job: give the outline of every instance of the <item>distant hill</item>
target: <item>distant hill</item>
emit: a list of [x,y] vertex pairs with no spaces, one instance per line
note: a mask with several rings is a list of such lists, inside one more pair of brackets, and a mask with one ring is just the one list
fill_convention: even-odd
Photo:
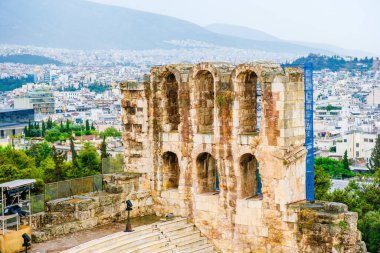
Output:
[[104,5],[82,0],[0,0],[0,43],[22,45],[29,45],[46,47],[76,49],[85,49],[89,50],[98,49],[106,50],[111,49],[131,49],[135,50],[148,49],[165,49],[179,47],[170,41],[192,40],[200,41],[219,46],[254,49],[263,51],[276,52],[299,53],[303,54],[311,52],[322,53],[327,51],[281,41],[271,41],[255,40],[224,35],[212,32],[193,23],[170,17],[120,7]]
[[213,32],[225,35],[238,37],[253,40],[271,41],[285,43],[290,43],[310,48],[314,48],[309,52],[315,52],[322,49],[325,51],[324,54],[331,55],[338,54],[344,56],[354,56],[358,57],[373,56],[377,56],[376,54],[359,50],[352,50],[346,49],[336,46],[325,43],[317,43],[298,41],[286,41],[278,38],[272,35],[259,30],[242,26],[233,25],[225,24],[213,24],[204,27]]
[[18,63],[32,65],[40,65],[49,64],[62,65],[62,62],[46,57],[42,56],[27,54],[20,54],[16,55],[0,55],[0,63]]
[[344,58],[337,56],[332,56],[332,57],[314,54],[310,54],[306,57],[302,57],[295,60],[292,64],[304,64],[307,62],[311,62],[313,65],[313,69],[315,70],[330,69],[331,71],[348,70],[360,70],[365,71],[369,70],[372,66],[373,62],[373,58],[369,58],[359,59],[355,58],[352,60],[345,60]]
[[242,26],[223,24],[217,23],[219,24],[212,24],[204,27],[207,29],[213,32],[226,35],[238,37],[252,40],[269,41],[277,41],[277,42],[281,41],[280,39],[274,36],[259,30],[254,29]]

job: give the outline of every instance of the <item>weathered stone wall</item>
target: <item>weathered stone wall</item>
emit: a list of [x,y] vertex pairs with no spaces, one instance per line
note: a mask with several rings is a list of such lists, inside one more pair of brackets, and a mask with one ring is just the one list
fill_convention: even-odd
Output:
[[[320,245],[311,246],[309,238],[315,231],[299,230],[298,212],[288,206],[305,200],[305,164],[306,150],[303,145],[305,141],[303,70],[296,68],[282,69],[278,64],[266,63],[249,63],[236,66],[225,63],[201,63],[194,65],[168,65],[152,68],[149,80],[145,81],[145,89],[137,97],[135,91],[121,87],[124,96],[122,105],[128,105],[137,99],[141,101],[141,112],[147,112],[147,118],[141,116],[142,122],[141,142],[148,151],[139,156],[134,154],[136,148],[127,144],[134,138],[134,131],[126,131],[124,140],[126,144],[126,170],[144,173],[146,180],[145,185],[149,184],[156,214],[172,213],[190,218],[204,234],[208,237],[224,252],[306,252],[309,248],[317,252],[331,252],[324,242]],[[361,241],[353,221],[346,232],[356,243]],[[136,120],[135,114],[129,114],[126,107],[123,111],[126,125]],[[336,234],[324,230],[325,236],[339,241]],[[168,178],[172,180],[178,178],[178,184],[168,183]],[[340,252],[348,252],[355,247],[351,244],[345,250]],[[176,156],[177,160],[171,158],[168,166],[168,156]],[[172,95],[177,94],[177,101]],[[172,124],[177,122],[179,116],[179,124]],[[174,176],[176,170],[178,175]]]
[[32,215],[33,239],[36,243],[52,239],[67,234],[120,220],[125,220],[127,216],[125,203],[126,199],[130,199],[134,206],[130,217],[135,217],[154,214],[152,206],[153,202],[149,189],[149,185],[145,187],[143,182],[146,181],[141,174],[128,174],[124,175],[105,175],[104,177],[106,192],[95,193],[84,196],[77,196],[73,198],[58,199],[47,202],[45,208],[45,212]]

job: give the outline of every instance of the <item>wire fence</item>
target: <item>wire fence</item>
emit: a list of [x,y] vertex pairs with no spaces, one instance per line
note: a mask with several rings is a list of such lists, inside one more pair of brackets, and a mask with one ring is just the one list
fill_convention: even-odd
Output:
[[61,198],[71,197],[75,195],[79,195],[92,192],[97,192],[102,191],[102,174],[68,180],[45,184],[45,201],[48,201]]
[[41,195],[37,195],[31,196],[31,204],[32,214],[36,213],[43,212],[45,208],[45,203],[48,201],[57,199],[61,198],[65,198],[88,193],[94,192],[98,192],[103,191],[103,174],[107,174],[122,173],[123,169],[124,159],[122,155],[114,157],[104,158],[102,160],[102,174],[95,175],[67,180],[50,183],[45,184],[45,193]]
[[123,168],[124,160],[122,156],[120,157],[118,156],[114,158],[113,157],[105,158],[102,159],[102,174],[110,174],[121,173],[123,172]]
[[35,195],[31,196],[31,200],[30,198],[31,204],[31,210],[32,214],[36,213],[43,212],[45,208],[45,195],[43,194],[41,195]]

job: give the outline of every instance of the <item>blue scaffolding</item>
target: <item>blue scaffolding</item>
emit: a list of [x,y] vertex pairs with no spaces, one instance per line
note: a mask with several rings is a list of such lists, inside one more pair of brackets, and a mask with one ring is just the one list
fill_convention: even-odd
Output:
[[303,65],[294,65],[288,64],[282,65],[283,68],[288,67],[302,67],[304,70],[304,84],[305,106],[305,146],[307,150],[306,165],[306,183],[305,181],[306,189],[306,199],[312,202],[315,200],[314,187],[314,141],[313,118],[313,68],[312,63],[306,63]]

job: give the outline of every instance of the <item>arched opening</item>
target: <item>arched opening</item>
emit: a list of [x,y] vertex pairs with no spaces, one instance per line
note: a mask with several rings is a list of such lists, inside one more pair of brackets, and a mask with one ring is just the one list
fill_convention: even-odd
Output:
[[261,93],[260,84],[257,76],[255,72],[249,71],[244,72],[240,73],[237,79],[238,81],[236,89],[236,96],[238,100],[239,106],[238,114],[239,118],[239,128],[241,134],[253,134],[258,132],[260,128],[261,118]]
[[201,153],[197,158],[197,165],[198,187],[198,191],[199,193],[208,192],[218,192],[219,190],[219,179],[216,161],[211,154],[207,153]]
[[256,196],[260,196],[262,194],[261,189],[262,185],[261,184],[261,179],[259,171],[259,164],[256,158],[251,154],[244,154],[240,159],[240,198],[248,198]]
[[176,79],[174,74],[169,72],[165,79],[165,82],[163,86],[166,101],[165,106],[166,104],[166,117],[167,119],[165,123],[170,125],[170,131],[174,131],[178,130],[178,126],[180,122],[179,108],[178,103],[178,83]]
[[171,152],[165,152],[162,157],[163,161],[163,165],[162,172],[163,176],[162,177],[163,186],[163,190],[173,189],[174,188],[178,188],[180,171],[177,155],[175,153]]
[[195,105],[197,112],[197,117],[198,133],[209,133],[213,132],[214,114],[214,79],[212,75],[209,71],[203,71],[198,72],[195,81],[195,99],[196,103]]

